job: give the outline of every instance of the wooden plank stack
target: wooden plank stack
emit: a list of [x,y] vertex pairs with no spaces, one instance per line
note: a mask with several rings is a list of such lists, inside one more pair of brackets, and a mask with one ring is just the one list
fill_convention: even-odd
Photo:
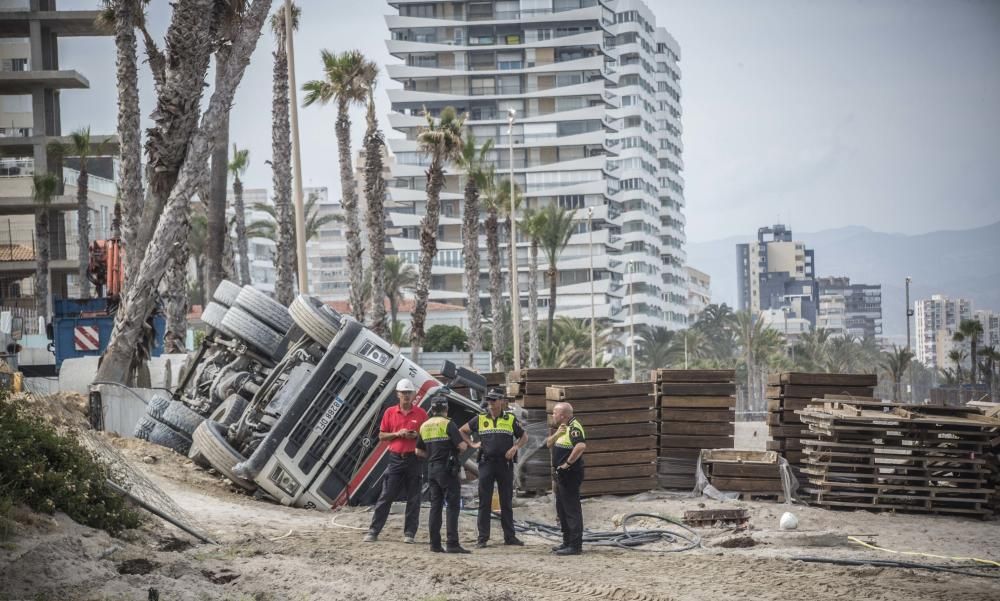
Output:
[[990,447],[990,439],[1000,420],[981,415],[972,408],[918,405],[877,407],[827,401],[796,412],[815,437],[804,440],[806,492],[812,495],[814,504],[829,508],[851,508],[985,516],[993,513],[990,504],[994,491],[988,483],[988,467],[984,452]]
[[568,402],[574,407],[574,416],[580,420],[586,432],[585,479],[581,488],[581,496],[592,496],[608,494],[628,494],[652,490],[657,487],[656,474],[656,416],[652,383],[635,383],[619,384],[610,383],[593,385],[557,385],[547,387],[547,410],[550,415],[557,402]]
[[804,460],[804,450],[803,439],[813,438],[808,429],[802,422],[796,411],[809,407],[814,398],[822,399],[826,396],[873,402],[874,388],[877,384],[877,376],[866,374],[837,374],[789,372],[769,375],[767,392],[768,404],[768,429],[771,440],[767,444],[767,449],[776,451],[788,460],[795,472],[802,467]]
[[654,392],[658,414],[658,484],[664,488],[694,489],[695,475],[699,453],[702,449],[733,448],[735,412],[735,370],[674,370],[660,369],[653,372]]
[[[508,394],[513,398],[513,402],[524,409],[524,426],[534,437],[547,436],[546,388],[551,385],[598,385],[612,383],[614,378],[614,368],[579,368],[557,369],[530,368],[512,371],[508,378]],[[524,493],[545,493],[552,489],[551,456],[549,450],[543,447],[526,454],[518,465],[518,490]]]
[[775,451],[731,450],[711,450],[704,453],[702,461],[706,477],[711,484],[721,491],[730,492],[739,492],[750,498],[759,497],[784,497],[779,468],[779,457]]

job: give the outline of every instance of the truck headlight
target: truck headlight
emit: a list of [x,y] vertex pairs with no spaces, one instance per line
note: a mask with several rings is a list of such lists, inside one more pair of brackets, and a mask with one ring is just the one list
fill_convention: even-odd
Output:
[[290,496],[294,496],[299,486],[297,482],[279,466],[276,466],[270,475],[269,478],[278,488]]

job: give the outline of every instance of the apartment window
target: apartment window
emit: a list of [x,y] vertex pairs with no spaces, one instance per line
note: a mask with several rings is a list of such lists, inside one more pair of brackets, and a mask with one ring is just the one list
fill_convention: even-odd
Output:
[[574,85],[583,83],[583,77],[582,73],[577,72],[575,73],[561,73],[556,75],[556,87],[562,87]]
[[467,14],[469,20],[487,20],[493,18],[493,2],[474,2],[467,5]]
[[437,55],[410,55],[408,59],[411,66],[431,68],[436,68],[438,65],[438,59]]
[[485,78],[473,78],[471,81],[471,87],[470,91],[472,96],[479,95],[491,95],[495,93],[495,87],[496,79],[492,77]]
[[435,4],[416,4],[414,5],[401,5],[401,12],[404,16],[424,18],[434,18],[435,16],[434,12]]
[[497,54],[497,70],[510,70],[523,68],[524,63],[520,52],[513,53],[509,52],[505,52]]
[[565,209],[578,209],[584,207],[584,195],[562,195],[558,197],[558,206]]

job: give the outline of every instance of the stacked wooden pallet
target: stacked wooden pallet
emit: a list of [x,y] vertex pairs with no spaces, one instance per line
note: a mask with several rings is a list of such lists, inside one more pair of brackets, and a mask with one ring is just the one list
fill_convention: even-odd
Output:
[[547,387],[547,410],[550,415],[557,402],[568,402],[574,407],[574,415],[583,425],[586,432],[585,479],[581,488],[581,496],[592,496],[608,494],[628,494],[656,489],[656,415],[651,383],[608,384],[593,385],[557,385]]
[[804,439],[806,490],[817,505],[832,508],[845,507],[943,514],[988,515],[993,512],[989,506],[994,490],[987,484],[988,470],[984,453],[990,447],[990,439],[1000,420],[984,416],[967,408],[917,405],[906,407],[868,407],[833,401],[827,401],[796,412],[816,438]]
[[796,470],[804,464],[803,440],[814,437],[795,412],[810,406],[814,399],[822,399],[826,396],[872,402],[877,379],[876,375],[860,374],[838,374],[789,372],[769,375],[767,392],[768,404],[768,429],[771,440],[767,444],[767,449],[776,451],[788,460]]
[[551,385],[596,385],[612,383],[614,376],[614,368],[588,368],[546,369],[537,368],[512,371],[508,378],[508,394],[513,398],[513,402],[524,410],[524,426],[535,439],[528,447],[535,449],[525,452],[517,467],[518,477],[518,490],[527,493],[543,493],[551,490],[551,456],[549,450],[543,447],[535,448],[541,438],[548,434],[546,407],[546,388]]
[[717,449],[704,452],[702,460],[705,476],[711,484],[721,491],[742,493],[750,498],[761,497],[784,496],[779,468],[779,457],[775,451],[732,450],[721,450]]
[[676,370],[660,369],[654,371],[653,377],[658,415],[658,484],[664,488],[681,488],[689,490],[694,488],[697,462],[701,449],[733,448],[735,405],[735,370]]

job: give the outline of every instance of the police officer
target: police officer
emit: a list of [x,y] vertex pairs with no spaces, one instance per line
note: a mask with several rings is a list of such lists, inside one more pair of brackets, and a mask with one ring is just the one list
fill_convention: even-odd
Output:
[[568,403],[557,403],[553,409],[553,421],[557,428],[545,441],[547,447],[551,449],[552,463],[556,473],[556,500],[557,514],[563,536],[563,543],[552,550],[557,555],[576,555],[582,552],[583,519],[580,498],[580,487],[584,479],[584,469],[583,454],[586,449],[584,428],[578,419],[573,417],[573,407]]
[[421,497],[421,477],[422,467],[415,453],[416,441],[420,427],[428,418],[427,413],[414,402],[416,388],[410,379],[402,379],[397,383],[396,390],[399,403],[387,409],[383,415],[380,426],[379,441],[388,441],[389,464],[385,473],[382,492],[376,503],[372,521],[363,542],[376,542],[388,517],[391,505],[404,490],[407,498],[404,525],[404,542],[413,544],[418,526]]
[[[459,454],[469,447],[462,437],[456,424],[447,418],[448,400],[441,395],[432,400],[430,418],[421,425],[416,446],[416,455],[427,459],[427,475],[429,483],[430,502],[429,525],[430,547],[432,552],[470,553],[460,545],[458,535],[458,524],[460,505]],[[442,548],[441,541],[442,503],[447,500],[447,548]]]
[[522,426],[512,413],[504,411],[505,393],[502,388],[493,388],[486,395],[487,411],[473,418],[459,429],[467,440],[470,433],[477,433],[480,442],[471,443],[472,448],[478,449],[479,488],[478,533],[477,548],[485,548],[490,537],[491,508],[494,485],[498,488],[501,511],[501,522],[505,545],[523,546],[523,542],[517,538],[514,529],[512,506],[513,492],[514,461],[518,450],[527,443],[528,437]]

